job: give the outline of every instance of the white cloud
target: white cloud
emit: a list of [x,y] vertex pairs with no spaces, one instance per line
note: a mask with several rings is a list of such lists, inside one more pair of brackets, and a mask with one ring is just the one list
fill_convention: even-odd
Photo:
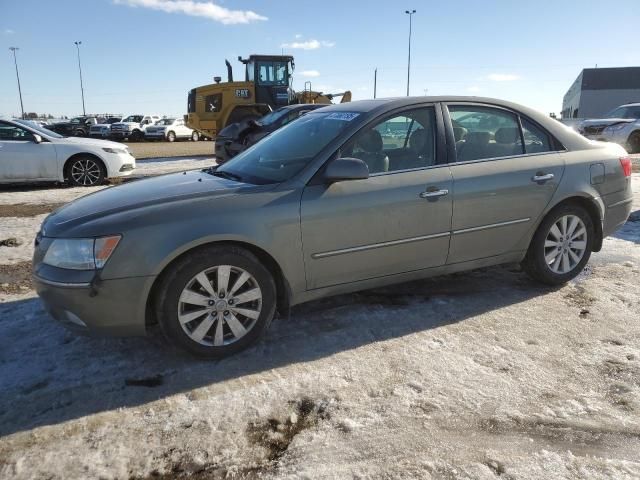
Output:
[[316,77],[320,76],[320,72],[316,70],[305,70],[307,71],[302,71],[301,74],[304,77]]
[[210,19],[225,24],[245,24],[260,21],[265,21],[269,19],[250,10],[231,10],[220,6],[210,1],[178,0],[114,0],[114,3],[126,5],[132,7],[140,7],[163,11],[167,13],[178,13]]
[[519,75],[511,74],[494,73],[487,76],[488,79],[494,81],[502,82],[505,81],[512,81],[517,80],[521,77],[517,76]]
[[2,32],[6,35],[11,35],[15,33],[15,31],[11,29],[6,29]]
[[302,34],[297,34],[296,33],[295,38],[298,39],[302,38]]
[[467,88],[467,91],[473,93],[479,92],[481,89],[479,87],[475,86],[471,86]]
[[322,47],[331,47],[335,46],[335,42],[324,41],[320,41],[314,39],[302,42],[283,43],[280,48],[292,49],[313,50],[318,49]]

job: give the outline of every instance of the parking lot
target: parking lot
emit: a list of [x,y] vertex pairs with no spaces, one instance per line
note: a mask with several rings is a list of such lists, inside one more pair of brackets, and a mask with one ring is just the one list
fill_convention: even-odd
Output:
[[214,153],[214,143],[211,141],[202,141],[196,142],[188,141],[172,142],[128,142],[127,146],[133,155],[138,159],[142,159],[164,157],[178,157],[201,156],[212,156]]
[[[30,284],[31,243],[41,221],[53,208],[103,187],[69,188],[51,186],[13,187],[0,191],[1,240],[16,239],[0,247],[0,478],[15,478],[320,478],[638,478],[640,474],[640,315],[640,173],[633,173],[634,212],[625,226],[606,242],[580,277],[561,288],[544,288],[532,282],[515,266],[497,267],[331,298],[296,307],[289,318],[277,319],[262,342],[242,354],[216,362],[197,361],[168,346],[154,328],[146,339],[97,339],[72,335],[46,315]],[[144,176],[209,166],[213,157],[140,160],[137,174]],[[210,142],[175,144],[212,147]]]

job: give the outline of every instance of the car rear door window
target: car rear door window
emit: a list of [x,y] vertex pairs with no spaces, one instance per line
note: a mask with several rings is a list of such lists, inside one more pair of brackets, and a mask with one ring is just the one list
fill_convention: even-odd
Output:
[[448,107],[453,129],[456,145],[456,157],[459,162],[520,155],[524,153],[517,115],[507,111],[490,107],[453,105]]

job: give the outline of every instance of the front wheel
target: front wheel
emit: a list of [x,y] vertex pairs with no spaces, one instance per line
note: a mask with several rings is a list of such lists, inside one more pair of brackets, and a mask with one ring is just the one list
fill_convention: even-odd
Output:
[[589,260],[592,250],[594,238],[594,226],[590,215],[584,208],[578,205],[565,205],[551,211],[543,221],[534,235],[522,265],[524,269],[533,279],[549,285],[559,285],[565,283],[578,275]]
[[138,130],[134,130],[129,137],[130,141],[134,142],[138,142],[142,140],[143,140],[144,136],[142,132]]
[[104,167],[100,161],[91,157],[80,157],[70,161],[67,170],[67,181],[72,186],[95,186],[103,183],[106,175]]
[[173,131],[169,131],[167,135],[167,141],[172,143],[176,141],[176,135]]
[[274,279],[270,273],[252,253],[238,247],[214,246],[189,254],[175,264],[160,284],[156,304],[156,312],[162,331],[171,342],[197,356],[208,358],[221,358],[241,351],[256,341],[269,326],[275,313],[276,303],[276,289]]
[[640,131],[635,131],[630,135],[628,140],[627,143],[627,151],[631,154],[640,153]]
[[195,142],[199,141],[200,138],[198,132],[194,131],[193,131],[191,136],[191,140]]

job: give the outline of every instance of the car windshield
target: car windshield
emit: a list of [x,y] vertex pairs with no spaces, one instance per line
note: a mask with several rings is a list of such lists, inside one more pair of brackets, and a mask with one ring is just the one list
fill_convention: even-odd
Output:
[[258,123],[262,125],[270,125],[276,122],[287,114],[291,110],[286,108],[282,108],[271,112],[262,117],[258,119]]
[[625,106],[619,107],[615,109],[605,116],[607,118],[612,118],[635,119],[640,118],[640,104],[635,106]]
[[42,135],[46,136],[50,138],[65,138],[64,136],[47,129],[38,125],[27,120],[15,120],[15,122],[24,125],[28,127],[35,132]]
[[214,171],[214,175],[226,175],[248,183],[261,184],[279,183],[294,177],[308,165],[320,151],[339,135],[360,114],[355,112],[320,112],[308,114],[278,130],[235,157]]
[[167,118],[169,119],[162,119],[157,122],[156,121],[156,125],[171,125],[174,123],[175,119],[171,118]]
[[110,117],[112,118],[108,118],[105,123],[110,124],[116,123],[121,121],[121,119],[117,117]]
[[132,116],[128,116],[123,122],[140,123],[142,120],[143,116],[141,115],[130,115]]

